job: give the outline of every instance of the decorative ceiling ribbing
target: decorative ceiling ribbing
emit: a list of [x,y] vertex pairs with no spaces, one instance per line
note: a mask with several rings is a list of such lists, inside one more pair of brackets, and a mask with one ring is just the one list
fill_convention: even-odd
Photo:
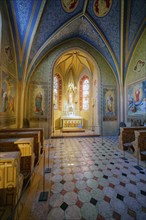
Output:
[[[122,6],[123,0],[106,0],[102,1],[109,10],[102,15],[98,8],[101,1],[97,0],[73,0],[69,1],[61,0],[14,0],[12,1],[6,0],[7,5],[14,38],[17,57],[19,74],[21,79],[26,69],[31,65],[35,66],[40,59],[54,47],[66,40],[79,38],[95,48],[107,61],[111,66],[117,75],[119,67],[120,69],[121,51],[120,52],[121,45],[121,22]],[[129,49],[129,58],[136,45],[132,42],[137,42],[145,26],[146,8],[146,0],[141,0],[137,1],[133,0],[124,1],[124,31],[123,35],[125,51],[125,58]],[[129,61],[125,59],[125,69]]]

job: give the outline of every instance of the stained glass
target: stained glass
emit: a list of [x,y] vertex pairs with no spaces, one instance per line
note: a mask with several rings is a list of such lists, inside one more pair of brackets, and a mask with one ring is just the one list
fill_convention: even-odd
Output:
[[83,105],[83,110],[88,110],[89,108],[89,80],[87,79],[86,78],[83,82],[83,103],[82,101]]
[[58,109],[58,79],[55,75],[54,77],[54,83],[53,87],[54,85],[53,92],[53,99],[54,109]]

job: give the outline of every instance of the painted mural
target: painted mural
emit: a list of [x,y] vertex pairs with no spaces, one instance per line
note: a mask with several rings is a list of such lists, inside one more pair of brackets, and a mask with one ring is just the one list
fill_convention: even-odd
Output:
[[1,82],[2,80],[1,91],[1,107],[0,111],[4,113],[14,114],[15,113],[16,99],[16,83],[15,79],[8,74],[3,71],[2,74],[2,78]]
[[43,115],[44,113],[44,91],[39,85],[34,91],[34,113],[37,114]]
[[134,71],[139,72],[141,71],[145,64],[145,62],[141,60],[138,60],[135,66],[134,67]]
[[94,0],[94,7],[93,5],[94,9],[94,13],[99,17],[102,17],[106,15],[110,10],[112,4],[112,0]]
[[6,46],[5,48],[5,52],[6,56],[8,62],[11,63],[13,61],[12,48],[10,46]]
[[108,88],[103,88],[103,120],[106,121],[112,121],[117,120],[117,111],[116,104],[117,106],[116,93],[116,89],[114,88],[108,87],[110,88],[106,87]]
[[64,9],[66,12],[70,12],[74,11],[78,4],[78,0],[62,0],[62,5]]
[[139,82],[132,85],[128,87],[128,116],[141,115],[145,115],[146,113],[146,80]]
[[[43,120],[47,118],[48,106],[49,105],[48,100],[48,87],[46,82],[45,84],[47,85],[43,85],[37,84],[33,82],[33,83],[30,84],[29,101],[29,107],[30,105],[29,112],[30,120]],[[47,102],[48,104],[48,105],[46,104]]]

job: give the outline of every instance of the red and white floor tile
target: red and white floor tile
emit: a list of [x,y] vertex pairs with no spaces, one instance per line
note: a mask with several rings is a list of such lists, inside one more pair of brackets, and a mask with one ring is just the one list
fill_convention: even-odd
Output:
[[[141,166],[137,166],[137,160],[131,154],[126,152],[124,156],[122,151],[118,149],[118,137],[83,137],[81,138],[77,137],[75,138],[61,138],[53,139],[46,141],[46,144],[49,149],[49,165],[51,169],[51,175],[48,179],[50,181],[50,185],[48,203],[49,208],[47,220],[102,220],[106,219],[110,220],[114,219],[119,220],[142,220],[146,219],[146,172],[145,163],[141,161]],[[47,174],[46,176],[46,181],[47,181]]]

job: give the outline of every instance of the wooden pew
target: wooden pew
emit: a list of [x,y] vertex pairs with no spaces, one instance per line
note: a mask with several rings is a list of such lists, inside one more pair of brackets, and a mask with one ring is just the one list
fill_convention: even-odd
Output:
[[5,152],[20,151],[21,153],[20,167],[20,171],[23,175],[24,179],[24,187],[28,181],[31,177],[32,171],[33,173],[34,165],[34,160],[35,156],[33,150],[33,138],[25,138],[21,139],[0,139],[0,152]]
[[16,139],[25,138],[33,138],[34,148],[33,148],[35,156],[35,166],[38,162],[40,157],[40,131],[36,131],[20,132],[21,131],[17,132],[13,131],[14,132],[0,132],[0,139],[5,139],[18,138]]
[[41,148],[41,152],[42,152],[44,145],[44,128],[8,128],[4,129],[0,129],[0,133],[7,132],[14,132],[12,131],[17,132],[21,131],[20,132],[36,131],[40,131],[40,138]]
[[3,214],[2,219],[7,219],[8,217],[10,214],[9,212],[14,208],[17,202],[20,197],[22,189],[23,181],[23,176],[20,172],[20,152],[16,151],[18,152],[1,152],[0,155],[0,209],[3,210]]
[[140,130],[146,130],[146,127],[141,126],[139,127],[121,127],[120,129],[119,144],[119,148],[123,150],[124,150],[123,145],[129,143],[133,142],[135,139],[135,131]]
[[12,139],[0,139],[0,152],[9,152],[16,151],[20,151],[20,150],[17,145],[16,143],[15,145],[15,141],[19,140],[15,138],[10,138]]
[[133,142],[132,143],[135,150],[134,155],[138,160],[146,160],[146,130],[144,131],[138,130],[140,131],[135,131],[135,141]]

